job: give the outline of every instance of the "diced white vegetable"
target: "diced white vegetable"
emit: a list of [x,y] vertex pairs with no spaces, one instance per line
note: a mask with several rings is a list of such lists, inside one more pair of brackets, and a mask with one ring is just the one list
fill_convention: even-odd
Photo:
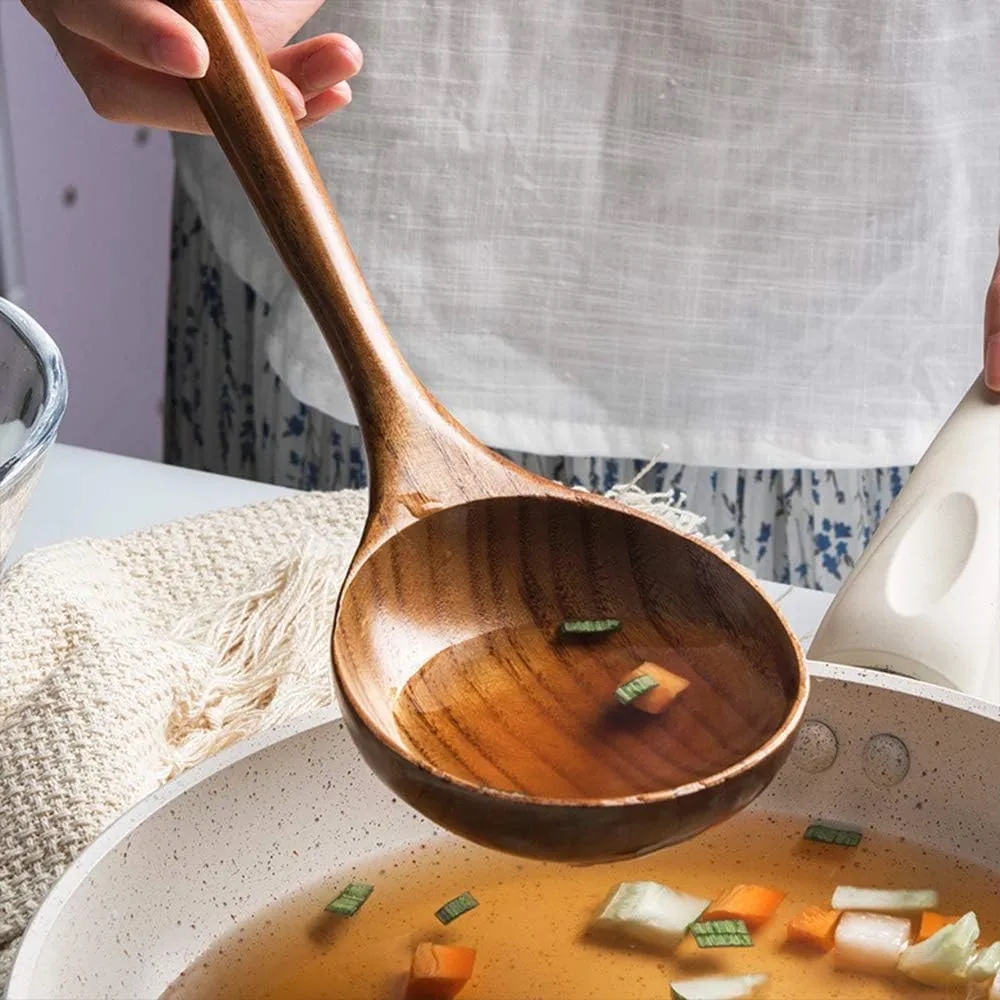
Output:
[[615,935],[660,948],[669,949],[675,947],[684,937],[688,928],[707,908],[710,901],[679,892],[654,882],[625,882],[614,889],[591,924],[592,931]]
[[869,889],[846,886],[838,886],[834,892],[830,909],[842,911],[860,911],[876,913],[906,913],[937,909],[939,902],[938,892],[931,890],[889,890]]
[[1000,941],[977,952],[973,957],[966,971],[966,976],[970,981],[979,982],[988,982],[996,977],[1000,970]]
[[672,982],[671,987],[672,1000],[742,1000],[753,997],[759,989],[767,982],[768,976],[764,974],[755,974],[731,977],[715,976]]
[[946,987],[960,983],[965,979],[966,970],[976,951],[976,943],[979,936],[979,926],[975,913],[969,912],[955,923],[944,927],[924,941],[907,948],[899,959],[898,969],[909,977],[926,985]]
[[834,959],[837,966],[845,969],[880,974],[889,974],[895,971],[900,955],[909,942],[911,928],[909,919],[873,913],[846,912],[840,918],[835,933]]

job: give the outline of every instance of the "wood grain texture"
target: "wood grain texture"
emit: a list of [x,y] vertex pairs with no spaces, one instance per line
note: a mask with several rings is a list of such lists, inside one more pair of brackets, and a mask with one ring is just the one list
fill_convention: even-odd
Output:
[[[553,860],[602,861],[640,854],[687,838],[741,809],[766,787],[791,748],[806,692],[801,654],[772,605],[731,565],[706,548],[622,508],[569,502],[559,497],[484,500],[447,509],[402,531],[369,556],[343,595],[333,649],[346,721],[366,760],[400,795],[434,820],[472,840],[510,852]],[[619,679],[643,660],[655,661],[692,682],[661,717],[618,706],[612,695]],[[609,637],[560,641],[556,632],[563,619],[619,618],[623,628]]]
[[[410,804],[454,832],[502,850],[549,859],[596,861],[643,853],[688,838],[745,806],[766,786],[790,751],[809,688],[802,653],[777,610],[747,575],[707,546],[621,505],[561,487],[521,470],[482,446],[431,397],[402,359],[379,314],[307,149],[237,0],[169,0],[207,37],[212,68],[192,89],[278,251],[309,304],[351,391],[368,452],[371,486],[370,518],[338,604],[333,639],[334,675],[347,725],[367,762]],[[662,718],[642,718],[617,711],[609,700],[618,678],[644,659],[657,659],[692,682]],[[563,618],[621,617],[625,626],[612,642],[572,646],[552,639]]]

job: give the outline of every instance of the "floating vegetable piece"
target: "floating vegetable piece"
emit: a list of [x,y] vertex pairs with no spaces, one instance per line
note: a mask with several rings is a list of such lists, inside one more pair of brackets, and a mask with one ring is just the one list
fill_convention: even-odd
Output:
[[671,702],[689,686],[689,681],[652,662],[644,662],[624,677],[615,692],[616,698],[623,704],[630,705],[649,714],[661,714]]
[[742,920],[748,928],[755,929],[761,926],[771,918],[785,897],[785,893],[770,888],[753,885],[742,884],[736,886],[714,901],[703,915],[702,921],[729,920]]
[[371,895],[374,889],[372,885],[364,883],[351,883],[325,907],[326,911],[343,916],[354,916]]
[[938,892],[931,890],[886,890],[839,886],[832,896],[831,909],[846,911],[861,911],[877,913],[913,913],[925,910],[935,910],[939,903]]
[[594,636],[612,633],[620,629],[621,623],[619,619],[610,618],[606,619],[586,620],[566,620],[559,627],[559,635],[564,637],[583,636]]
[[805,840],[845,847],[857,847],[863,838],[862,832],[854,828],[831,823],[824,821],[810,824],[803,835]]
[[626,882],[618,885],[609,895],[591,925],[592,930],[602,934],[610,934],[660,948],[671,949],[681,942],[690,926],[708,906],[708,901],[672,889],[654,882]]
[[436,911],[435,915],[440,922],[446,925],[479,905],[478,901],[468,892],[464,892],[448,902]]
[[405,995],[406,1000],[453,1000],[471,978],[475,964],[476,950],[467,947],[451,946],[424,942],[417,945],[412,958],[410,974]]
[[1000,1000],[1000,974],[994,980],[988,994],[987,1000]]
[[979,931],[979,926],[975,913],[966,913],[957,923],[944,927],[925,941],[908,947],[902,954],[898,963],[898,970],[910,978],[929,986],[946,987],[959,984],[965,979],[966,970],[975,955]]
[[974,982],[988,982],[996,977],[1000,970],[1000,942],[996,942],[976,953],[973,957],[966,971],[967,979]]
[[957,915],[951,916],[944,916],[933,911],[924,911],[921,916],[916,935],[916,942],[925,941],[944,927],[955,923],[961,918]]
[[622,705],[627,705],[658,687],[658,682],[646,673],[632,671],[615,691],[615,697]]
[[742,947],[753,947],[753,942],[746,923],[740,919],[724,919],[720,920],[700,921],[691,926],[690,930],[699,948]]
[[811,946],[827,952],[833,949],[836,928],[842,913],[834,910],[828,910],[813,906],[806,909],[795,916],[787,925],[787,941]]
[[742,1000],[753,997],[756,993],[768,980],[768,976],[763,974],[736,976],[711,976],[688,980],[671,982],[671,1000]]
[[842,914],[835,932],[834,960],[837,966],[849,970],[880,974],[894,973],[901,954],[909,941],[911,928],[909,919],[874,913],[849,912]]

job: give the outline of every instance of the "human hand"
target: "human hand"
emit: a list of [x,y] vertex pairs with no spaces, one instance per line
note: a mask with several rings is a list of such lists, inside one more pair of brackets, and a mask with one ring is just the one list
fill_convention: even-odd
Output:
[[984,325],[984,373],[986,386],[993,391],[1000,391],[1000,259],[998,257],[986,298]]
[[[210,61],[205,40],[191,24],[160,0],[21,0],[31,15],[48,31],[65,62],[98,115],[112,121],[144,125],[182,132],[209,133],[209,129],[185,81],[203,77]],[[359,46],[344,35],[324,34],[290,46],[285,45],[325,1],[318,0],[243,0],[243,5],[290,104],[293,115],[304,126],[315,123],[351,102],[349,80],[361,69],[362,55]]]

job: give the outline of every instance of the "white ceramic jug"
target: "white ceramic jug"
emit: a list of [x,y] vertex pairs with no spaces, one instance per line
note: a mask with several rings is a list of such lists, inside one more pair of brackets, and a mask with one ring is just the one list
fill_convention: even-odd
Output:
[[1000,395],[989,392],[981,378],[976,381],[927,450],[828,611],[809,649],[810,659],[883,669],[948,687],[1000,704]]

